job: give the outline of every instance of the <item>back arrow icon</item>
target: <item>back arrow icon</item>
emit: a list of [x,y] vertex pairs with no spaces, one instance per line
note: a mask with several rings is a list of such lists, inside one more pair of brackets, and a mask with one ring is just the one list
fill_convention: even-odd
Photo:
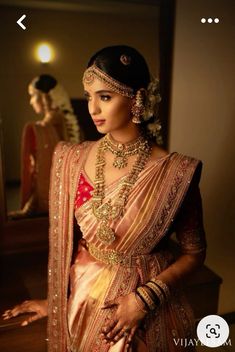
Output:
[[22,21],[25,19],[26,15],[22,15],[20,19],[17,20],[19,21],[15,22],[24,30],[26,29],[26,25],[25,27],[23,23],[22,25]]

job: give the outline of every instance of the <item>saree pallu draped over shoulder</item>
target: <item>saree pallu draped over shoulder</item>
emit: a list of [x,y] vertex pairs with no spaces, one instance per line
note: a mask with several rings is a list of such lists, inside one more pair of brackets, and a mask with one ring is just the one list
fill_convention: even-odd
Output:
[[[172,263],[174,256],[167,250],[158,250],[158,245],[162,239],[166,237],[177,216],[186,196],[195,174],[200,181],[201,161],[176,153],[172,153],[155,161],[150,160],[140,175],[129,196],[124,216],[112,222],[112,227],[115,231],[116,239],[111,245],[104,245],[96,236],[98,224],[92,212],[90,198],[75,211],[74,204],[78,182],[82,171],[84,159],[92,142],[86,142],[79,145],[72,145],[63,142],[58,145],[54,153],[51,175],[50,198],[50,240],[48,300],[49,304],[48,319],[48,352],[107,352],[122,352],[125,347],[125,337],[110,348],[100,338],[101,329],[112,316],[115,308],[101,309],[105,302],[131,292],[138,286],[155,277]],[[137,332],[131,351],[166,352],[186,350],[175,345],[177,338],[191,338],[194,327],[191,310],[181,293],[172,290],[171,299],[162,306],[147,315]],[[85,245],[79,244],[77,257],[72,266],[74,214],[80,227]],[[113,199],[118,192],[121,179],[106,188],[105,200]],[[199,237],[190,245],[196,253],[204,250],[205,243]],[[70,296],[68,300],[70,286]]]

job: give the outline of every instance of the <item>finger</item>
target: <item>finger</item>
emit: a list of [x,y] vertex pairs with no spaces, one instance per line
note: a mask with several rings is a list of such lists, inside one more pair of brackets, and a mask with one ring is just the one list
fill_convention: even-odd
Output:
[[138,326],[136,326],[132,328],[128,336],[128,338],[126,342],[125,352],[126,352],[128,351],[131,344],[136,331]]
[[14,308],[5,311],[2,315],[4,320],[6,319],[10,319],[10,318],[18,316],[20,314],[28,311],[28,308],[30,301],[27,300],[22,303],[13,307]]
[[120,339],[124,337],[126,338],[129,334],[126,330],[126,328],[122,328],[124,329],[121,329],[121,331],[117,333],[115,337],[114,336],[113,340],[115,343],[120,340]]
[[14,315],[14,317],[20,314],[33,312],[37,312],[37,308],[32,302],[27,300],[28,301],[25,301],[19,305],[15,306],[11,311],[13,317]]
[[20,314],[27,312],[27,310],[24,306],[20,305],[21,306],[17,306],[11,310],[11,316],[14,317],[18,316]]
[[103,309],[110,308],[114,306],[117,306],[118,304],[117,300],[109,300],[111,301],[106,301],[102,307],[100,308]]
[[115,327],[118,322],[118,320],[116,319],[112,320],[110,320],[108,324],[104,327],[101,329],[101,330],[103,334],[107,334]]
[[18,311],[18,308],[13,308],[12,310],[8,310],[1,316],[3,316],[3,320],[10,319],[17,316],[17,315],[21,313]]
[[122,326],[118,324],[105,336],[110,340],[112,340],[119,334],[121,334],[122,335],[124,331]]
[[3,319],[9,319],[9,315],[11,315],[11,310],[9,309],[10,310],[6,310],[2,315]]
[[42,318],[41,314],[38,313],[28,318],[21,323],[21,326],[26,326],[34,321],[38,320],[38,319]]

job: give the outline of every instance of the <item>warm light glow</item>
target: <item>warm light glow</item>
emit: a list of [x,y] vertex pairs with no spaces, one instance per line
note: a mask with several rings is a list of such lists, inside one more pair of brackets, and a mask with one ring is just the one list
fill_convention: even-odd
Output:
[[51,45],[47,43],[42,43],[40,44],[39,44],[36,51],[37,57],[41,63],[48,63],[52,61],[53,57],[53,49]]

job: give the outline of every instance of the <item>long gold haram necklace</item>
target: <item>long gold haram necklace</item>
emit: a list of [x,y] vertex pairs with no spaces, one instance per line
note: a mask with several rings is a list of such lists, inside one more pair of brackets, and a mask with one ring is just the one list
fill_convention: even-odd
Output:
[[119,217],[123,216],[130,191],[137,180],[140,173],[144,168],[151,153],[151,146],[148,140],[143,138],[143,139],[139,145],[138,156],[134,164],[132,169],[126,177],[124,178],[117,196],[114,200],[112,206],[110,198],[107,202],[103,203],[105,196],[105,183],[104,168],[106,163],[105,160],[105,152],[107,147],[103,137],[98,147],[96,158],[96,172],[94,184],[94,189],[92,201],[92,210],[94,215],[100,223],[97,230],[96,236],[101,242],[107,245],[111,244],[116,238],[115,232],[110,226],[111,221]]

